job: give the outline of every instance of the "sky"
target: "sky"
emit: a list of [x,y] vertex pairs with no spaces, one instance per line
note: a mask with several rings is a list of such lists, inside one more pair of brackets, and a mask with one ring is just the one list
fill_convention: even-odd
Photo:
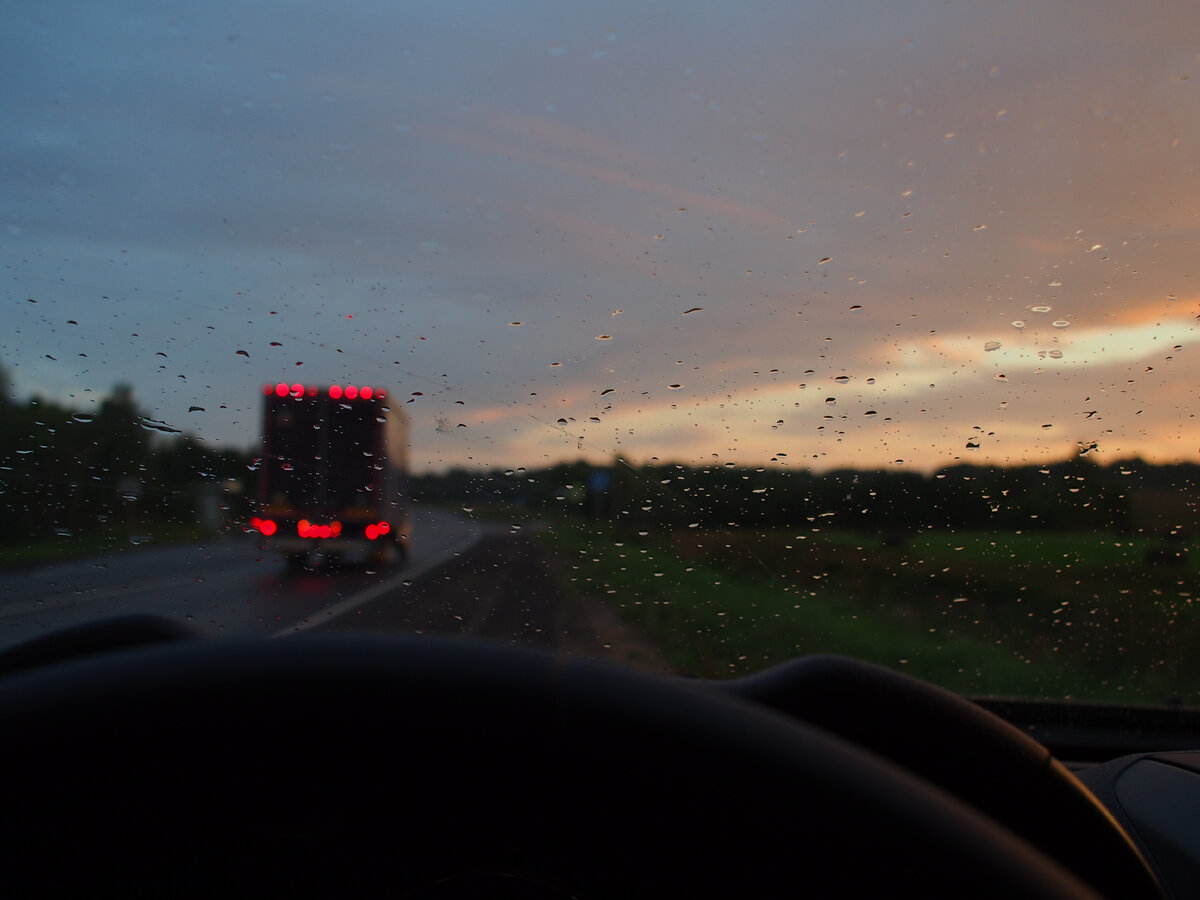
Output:
[[217,445],[247,447],[256,442],[263,383],[384,385],[410,415],[413,468],[543,465],[574,457],[793,466],[934,469],[961,461],[1013,465],[1085,453],[1107,463],[1135,455],[1162,462],[1200,457],[1197,239],[1200,234],[1200,7],[1191,2],[1137,3],[709,3],[57,2],[2,4],[0,125],[0,359],[18,397],[43,396],[86,407],[125,381],[150,415]]

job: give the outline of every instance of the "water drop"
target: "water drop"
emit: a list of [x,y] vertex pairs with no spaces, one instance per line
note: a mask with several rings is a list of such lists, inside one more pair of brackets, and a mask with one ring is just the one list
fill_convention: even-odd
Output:
[[992,340],[985,342],[984,347],[984,352],[991,352],[1001,348],[1001,341]]
[[1043,305],[1041,306],[1035,306],[1030,308],[1032,312],[1041,314],[1048,313],[1052,310],[1052,307]]
[[1064,328],[1068,327],[1070,323],[1067,320],[1059,319],[1052,322],[1052,326],[1058,328]]

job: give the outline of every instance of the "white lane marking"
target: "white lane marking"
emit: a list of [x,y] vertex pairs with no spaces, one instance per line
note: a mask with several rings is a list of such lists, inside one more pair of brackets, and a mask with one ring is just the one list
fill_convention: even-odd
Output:
[[476,533],[465,538],[441,553],[428,558],[422,563],[407,567],[395,576],[368,589],[352,596],[333,606],[321,610],[269,635],[269,639],[299,633],[325,624],[384,595],[400,586],[406,581],[410,581],[430,570],[450,561],[454,557],[468,550],[482,538],[482,534]]

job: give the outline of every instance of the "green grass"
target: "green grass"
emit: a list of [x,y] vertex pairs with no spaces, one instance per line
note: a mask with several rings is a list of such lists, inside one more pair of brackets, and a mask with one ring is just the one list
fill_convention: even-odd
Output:
[[1153,540],[1100,534],[926,534],[897,547],[847,532],[773,531],[764,533],[622,532],[608,525],[563,519],[541,537],[554,550],[560,581],[607,600],[659,641],[668,659],[682,670],[708,676],[739,675],[812,652],[836,652],[880,663],[962,692],[978,694],[1200,703],[1200,668],[1190,660],[1200,638],[1200,602],[1196,602],[1195,551],[1187,564],[1158,568],[1143,564]]
[[194,541],[207,536],[206,531],[194,524],[183,525],[167,523],[147,527],[144,533],[132,538],[126,535],[80,535],[41,541],[0,546],[0,570],[30,567],[94,555],[126,552],[144,546],[157,546]]

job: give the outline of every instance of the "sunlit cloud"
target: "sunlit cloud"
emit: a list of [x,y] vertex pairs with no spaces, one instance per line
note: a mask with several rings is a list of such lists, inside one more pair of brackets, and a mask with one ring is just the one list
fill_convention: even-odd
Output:
[[[1156,459],[1200,456],[1189,401],[1200,370],[1191,360],[1200,300],[1190,280],[1200,234],[1199,119],[1189,113],[1200,67],[1193,49],[1161,42],[1162,21],[1184,36],[1196,13],[1182,2],[1113,29],[1082,2],[1051,11],[999,9],[858,15],[847,6],[814,19],[804,7],[751,11],[698,7],[664,37],[638,4],[612,10],[621,39],[600,38],[574,7],[546,5],[537,16],[516,10],[469,27],[442,10],[370,9],[350,3],[317,39],[295,19],[207,39],[186,7],[167,4],[177,32],[165,40],[140,13],[125,28],[92,34],[109,15],[60,22],[52,41],[34,13],[14,18],[14,59],[29,89],[14,94],[6,122],[13,152],[1,224],[11,313],[0,351],[20,393],[89,397],[129,380],[156,417],[193,427],[208,441],[246,445],[254,440],[258,384],[292,376],[319,383],[361,377],[394,387],[413,417],[413,460],[423,466],[538,464],[564,458],[737,458],[757,464],[939,466],[959,460],[1006,463],[1062,457],[1095,440],[1100,458],[1135,452]],[[761,15],[774,24],[751,48],[734,38]]]

